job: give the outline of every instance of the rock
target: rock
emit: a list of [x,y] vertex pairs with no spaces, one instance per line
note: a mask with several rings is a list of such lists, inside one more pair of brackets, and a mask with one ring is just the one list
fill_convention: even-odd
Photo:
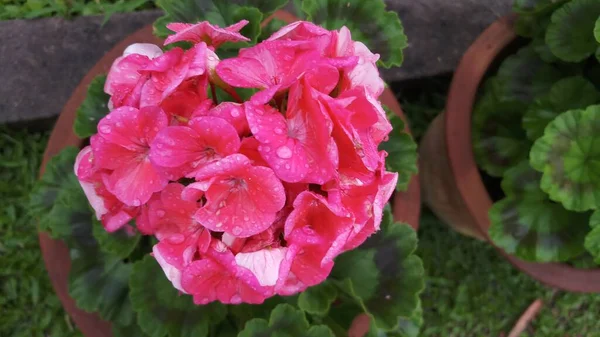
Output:
[[419,78],[453,72],[464,52],[483,30],[498,18],[510,13],[513,0],[386,0],[388,10],[396,11],[402,21],[409,43],[409,47],[405,49],[405,59],[402,67],[383,70],[383,77],[388,81],[399,81]]
[[61,18],[53,18],[34,20],[22,20],[0,21],[0,71],[3,83],[0,87],[0,123],[10,123],[46,120],[57,116],[79,82],[100,57],[114,45],[128,35],[154,20],[161,15],[161,11],[146,11],[133,13],[113,15],[107,23],[103,25],[104,16],[80,17],[73,20],[65,20]]
[[[126,36],[156,19],[161,14],[157,10],[113,15],[107,24],[102,25],[103,17],[81,17],[71,20],[56,18],[33,20],[16,20],[0,22],[0,73],[4,82],[0,89],[0,124],[39,121],[44,121],[57,116],[73,90],[86,73],[106,51]],[[483,29],[499,17],[509,12],[513,0],[387,0],[388,9],[398,12],[409,38],[409,46],[405,51],[405,61],[402,67],[382,71],[386,81],[400,81],[452,72],[464,51]]]

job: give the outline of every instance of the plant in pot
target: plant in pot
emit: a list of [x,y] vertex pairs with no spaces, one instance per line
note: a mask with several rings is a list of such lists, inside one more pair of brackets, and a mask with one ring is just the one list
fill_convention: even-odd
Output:
[[466,53],[454,77],[445,113],[432,124],[422,148],[422,171],[426,179],[433,178],[434,184],[424,187],[424,200],[446,221],[465,234],[489,240],[506,254],[515,265],[547,284],[574,291],[600,291],[600,269],[595,269],[600,261],[600,236],[597,224],[600,192],[600,178],[598,168],[600,153],[595,140],[600,136],[600,41],[600,2],[592,0],[541,1],[515,1],[514,8],[518,15],[503,18],[488,28]]
[[[399,106],[379,76],[377,66],[400,65],[406,40],[397,14],[386,11],[383,3],[304,1],[300,7],[307,20],[290,23],[289,14],[270,16],[287,1],[247,1],[243,3],[158,1],[167,14],[155,23],[155,32],[165,39],[166,50],[149,43],[134,43],[146,30],[137,33],[113,49],[86,77],[87,97],[79,87],[62,113],[46,150],[43,174],[31,197],[31,208],[39,215],[42,250],[53,284],[69,313],[86,336],[374,336],[416,336],[421,322],[419,294],[423,287],[423,266],[415,254],[416,235],[410,225],[395,223],[393,219],[417,219],[419,210],[403,208],[403,194],[416,170],[416,147],[402,121]],[[368,49],[377,40],[381,58]],[[396,189],[394,215],[388,201]],[[386,101],[391,111],[387,113],[379,99]],[[108,66],[108,74],[92,78]],[[72,106],[82,103],[76,114]]]

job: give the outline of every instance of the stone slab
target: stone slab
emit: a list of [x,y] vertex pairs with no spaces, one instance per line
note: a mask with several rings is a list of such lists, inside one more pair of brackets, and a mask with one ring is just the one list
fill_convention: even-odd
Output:
[[[22,20],[0,21],[0,73],[4,83],[0,87],[0,123],[20,123],[52,119],[58,115],[73,90],[85,74],[105,52],[126,36],[161,16],[159,11],[148,11],[113,15],[108,23],[102,25],[103,17],[81,17],[71,20],[56,18],[33,20]],[[437,75],[453,71],[463,53],[482,30],[499,17],[510,12],[512,0],[387,0],[388,8],[398,12],[409,38],[409,46],[405,51],[405,61],[403,67],[384,71],[383,76],[388,81],[400,81]]]
[[128,35],[154,20],[161,15],[161,11],[145,11],[126,14],[114,14],[106,24],[102,25],[104,16],[80,17],[73,20],[65,20],[61,18],[53,18],[33,20],[22,20],[0,21],[0,74],[2,81],[0,88],[0,123],[13,123],[49,119],[57,116],[79,82],[91,67],[114,45]]

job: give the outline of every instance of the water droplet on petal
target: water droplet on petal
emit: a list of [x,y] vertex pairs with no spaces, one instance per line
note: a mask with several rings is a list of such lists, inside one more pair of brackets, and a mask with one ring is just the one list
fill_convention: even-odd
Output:
[[238,226],[237,226],[232,229],[232,234],[237,235],[241,234],[242,230],[242,228]]
[[162,218],[163,217],[164,217],[166,213],[165,212],[164,210],[158,210],[157,212],[157,216]]
[[111,132],[111,127],[108,125],[104,125],[100,126],[100,132],[105,133],[107,134]]
[[275,128],[274,130],[275,134],[281,135],[282,133],[283,135],[283,130],[280,128]]
[[230,303],[233,304],[240,304],[241,302],[242,301],[240,296],[236,294],[237,295],[232,296],[230,300]]
[[276,152],[279,157],[283,159],[287,159],[291,158],[292,154],[292,152],[289,147],[285,146],[282,146],[278,148]]
[[239,117],[240,115],[240,113],[238,109],[236,108],[234,109],[232,109],[230,113],[232,117]]
[[141,201],[138,199],[134,199],[133,202],[133,206],[139,206],[141,205]]

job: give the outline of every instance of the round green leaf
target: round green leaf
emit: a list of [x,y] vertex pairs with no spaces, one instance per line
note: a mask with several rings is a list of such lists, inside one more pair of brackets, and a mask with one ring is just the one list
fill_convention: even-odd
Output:
[[163,337],[167,335],[171,337],[199,337],[208,336],[210,327],[218,324],[225,318],[226,308],[223,304],[215,302],[202,306],[197,306],[193,304],[191,296],[178,294],[178,292],[167,279],[157,262],[149,255],[134,264],[129,281],[131,302],[140,322],[142,322],[141,327],[144,333],[151,337]]
[[486,84],[486,89],[490,88],[498,100],[503,101],[518,101],[526,103],[530,103],[533,99],[541,94],[546,94],[553,84],[563,76],[561,72],[554,66],[545,62],[536,51],[533,45],[522,48],[515,54],[508,56],[502,63],[499,68],[495,79],[491,80],[489,85]]
[[247,322],[243,330],[238,335],[238,337],[329,337],[334,337],[333,333],[328,327],[320,325],[310,327],[303,312],[288,304],[279,304],[271,313],[269,321],[261,318],[253,319]]
[[[382,220],[381,230],[371,237],[362,245],[353,251],[345,253],[336,259],[336,263],[330,279],[337,281],[340,288],[356,302],[374,321],[377,328],[386,331],[394,330],[398,328],[401,318],[410,318],[418,306],[419,296],[424,286],[424,272],[421,260],[413,254],[417,243],[416,233],[410,226]],[[372,262],[355,265],[355,271],[350,270],[343,262],[345,255],[350,253],[356,257],[361,251],[364,252],[362,258],[366,260],[371,257]],[[361,269],[363,265],[374,265],[377,269],[377,280],[375,289],[365,282],[373,271]]]
[[520,125],[520,121],[526,109],[526,104],[518,101],[499,101],[489,90],[480,100],[473,111],[472,124],[473,149],[478,165],[490,175],[500,177],[509,168],[515,165],[527,157],[530,143]]
[[537,171],[533,169],[527,160],[523,160],[522,162],[506,171],[503,176],[501,187],[507,197],[532,199],[539,200],[547,198],[546,194],[541,191],[539,186],[540,182],[541,174]]
[[388,114],[389,118],[392,125],[393,129],[389,135],[389,139],[385,142],[381,143],[380,150],[385,150],[388,154],[386,161],[387,170],[393,172],[398,172],[397,190],[404,191],[408,188],[412,176],[418,172],[417,161],[417,145],[410,134],[404,131],[405,127],[403,121],[394,114]]
[[100,120],[109,113],[108,104],[110,96],[104,92],[104,85],[106,81],[106,75],[99,75],[93,79],[88,88],[86,97],[82,105],[78,108],[76,118],[73,127],[75,134],[82,139],[87,138],[97,133],[97,125]]
[[560,59],[567,62],[579,62],[584,60],[593,54],[597,47],[597,42],[594,37],[594,30],[595,24],[600,14],[600,2],[596,0],[574,0],[565,4],[553,13],[546,35],[546,41],[552,52]]
[[591,230],[585,239],[584,245],[586,249],[593,257],[595,263],[600,264],[600,210],[596,210],[590,218],[590,224]]
[[562,79],[555,83],[547,94],[540,97],[528,108],[527,112],[523,118],[523,127],[526,129],[528,138],[534,140],[542,136],[547,125],[557,116],[561,113],[567,110],[585,108],[600,101],[600,93],[591,82],[580,76],[575,76]]
[[493,242],[508,253],[516,256],[523,260],[539,262],[556,262],[565,261],[577,256],[584,252],[583,243],[587,230],[588,214],[571,212],[565,209],[560,205],[547,200],[508,197],[495,203],[489,211],[490,224],[489,235]]
[[331,30],[338,29],[345,25],[351,31],[353,40],[360,41],[366,44],[370,50],[380,55],[379,64],[384,67],[400,66],[403,61],[403,49],[408,46],[407,39],[401,22],[396,12],[386,11],[385,4],[382,0],[373,0],[369,1],[359,0],[304,0],[302,4],[303,11],[307,14],[308,20]]
[[321,316],[325,316],[329,311],[331,305],[338,296],[336,286],[326,281],[325,282],[307,289],[298,296],[298,307],[309,314]]
[[584,110],[570,110],[561,114],[547,126],[543,136],[536,141],[531,149],[530,160],[532,167],[543,173],[540,187],[548,194],[552,200],[559,202],[568,210],[581,211],[596,209],[600,207],[600,142],[595,140],[600,134],[600,105],[593,105]]
[[134,316],[128,296],[129,290],[128,282],[132,264],[127,264],[118,259],[103,257],[97,250],[87,252],[79,250],[71,250],[72,268],[69,277],[69,294],[75,301],[78,307],[89,312],[98,312],[102,318],[126,326],[133,322]]
[[98,242],[101,250],[105,253],[118,258],[123,259],[127,258],[137,246],[140,240],[141,236],[138,232],[131,233],[124,227],[117,231],[112,233],[107,232],[99,221],[95,220],[93,226],[93,233],[94,237]]

